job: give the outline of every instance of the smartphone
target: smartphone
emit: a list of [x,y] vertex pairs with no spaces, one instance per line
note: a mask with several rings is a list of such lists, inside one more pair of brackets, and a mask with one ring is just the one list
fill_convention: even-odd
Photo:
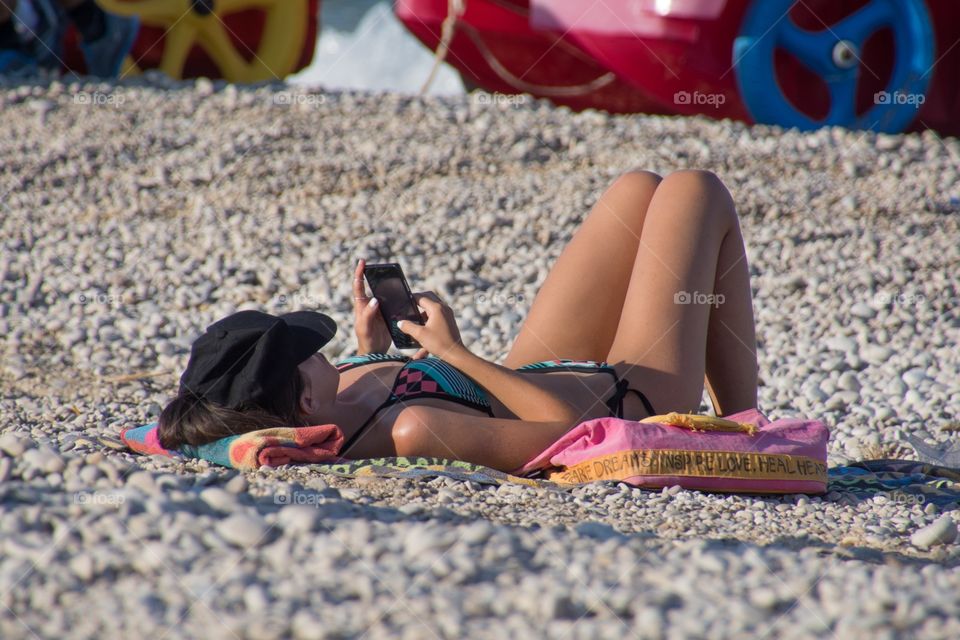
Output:
[[402,320],[422,324],[421,315],[399,263],[365,264],[364,274],[374,296],[378,300],[380,312],[387,326],[395,346],[399,349],[407,349],[420,348],[420,343],[397,328],[397,321]]

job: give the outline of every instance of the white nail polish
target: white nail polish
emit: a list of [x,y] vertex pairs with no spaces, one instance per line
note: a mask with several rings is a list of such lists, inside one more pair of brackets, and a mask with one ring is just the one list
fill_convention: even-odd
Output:
[[403,320],[399,320],[398,322],[397,320],[397,328],[402,330],[402,329],[404,322]]
[[378,301],[376,297],[372,297],[368,303],[369,308],[374,308],[378,305]]

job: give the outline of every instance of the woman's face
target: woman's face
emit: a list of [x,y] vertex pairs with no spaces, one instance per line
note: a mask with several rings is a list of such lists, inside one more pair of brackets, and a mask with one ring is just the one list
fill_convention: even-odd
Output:
[[318,351],[298,366],[299,370],[304,382],[304,388],[301,400],[301,407],[307,414],[320,414],[335,403],[339,385],[340,372]]

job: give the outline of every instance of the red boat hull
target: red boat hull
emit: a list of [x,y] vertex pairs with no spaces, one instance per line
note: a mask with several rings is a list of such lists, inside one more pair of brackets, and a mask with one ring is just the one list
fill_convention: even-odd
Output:
[[[558,33],[533,30],[529,23],[529,3],[525,0],[467,0],[465,13],[459,19],[445,60],[459,71],[466,84],[481,87],[489,91],[513,94],[524,93],[546,98],[576,110],[595,108],[617,113],[664,112],[665,106],[642,90],[624,82]],[[394,7],[396,15],[417,38],[433,51],[440,45],[442,23],[447,16],[448,0],[396,0]]]
[[[629,83],[641,88],[676,114],[701,114],[719,118],[726,117],[753,122],[740,95],[733,60],[733,43],[738,35],[751,0],[729,0],[718,17],[710,19],[668,18],[678,33],[694,34],[688,39],[588,32],[571,27],[565,36]],[[910,130],[930,128],[952,135],[960,134],[960,49],[953,46],[960,37],[960,3],[927,1],[935,31],[937,60],[925,102],[920,108]],[[792,104],[804,113],[818,119],[829,109],[830,99],[825,84],[788,56],[777,54],[777,82]],[[868,110],[875,92],[882,90],[892,64],[892,43],[881,36],[870,40],[859,56],[863,66],[874,73],[864,73],[857,89],[857,112]],[[793,7],[791,17],[800,27],[817,32],[867,4],[871,0],[808,0]],[[689,95],[695,92],[715,96],[707,105],[677,99],[684,92]]]
[[[699,4],[716,6],[712,16],[676,15],[685,2],[671,2],[665,15],[650,17],[657,27],[644,36],[628,28],[610,31],[587,30],[574,20],[548,27],[531,20],[529,0],[467,0],[465,13],[459,18],[446,60],[460,72],[467,84],[505,93],[530,93],[576,109],[595,108],[617,113],[697,114],[753,122],[741,95],[733,59],[733,43],[740,33],[746,12],[754,0],[730,0]],[[960,38],[960,3],[927,0],[936,38],[936,60],[925,100],[911,126],[912,130],[930,128],[952,136],[960,133],[960,47],[953,46]],[[776,82],[794,108],[813,119],[820,120],[831,106],[828,86],[789,55],[778,51],[775,58]],[[856,90],[856,112],[868,111],[876,92],[883,89],[893,63],[893,44],[883,33],[867,41],[859,56],[864,67],[876,73],[863,73]],[[448,0],[396,0],[395,11],[400,20],[429,48],[437,50]],[[795,5],[790,17],[802,28],[817,32],[863,6],[871,0],[810,0]],[[618,78],[597,89],[574,94],[555,90],[562,87],[587,86],[611,70]],[[606,0],[607,6],[624,10],[624,0]],[[699,92],[709,98],[703,101],[684,99]],[[637,6],[657,6],[652,0]],[[538,11],[546,4],[533,1]]]

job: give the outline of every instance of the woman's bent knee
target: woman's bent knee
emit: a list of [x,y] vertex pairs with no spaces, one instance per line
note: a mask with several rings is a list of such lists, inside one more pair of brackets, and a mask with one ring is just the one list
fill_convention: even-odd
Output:
[[672,172],[667,177],[663,179],[663,186],[681,186],[686,189],[693,189],[705,191],[728,193],[726,186],[716,174],[708,170],[696,169],[686,169]]
[[698,216],[707,216],[713,220],[718,221],[727,229],[731,225],[738,225],[738,219],[732,197],[724,184],[718,176],[711,171],[696,169],[674,171],[662,180],[657,192],[666,194],[672,191],[674,195],[707,202],[709,206],[699,207],[693,212]]
[[617,180],[617,183],[622,183],[626,186],[639,189],[654,191],[659,186],[663,179],[661,176],[654,172],[639,168],[633,168],[621,174]]
[[647,204],[652,198],[663,178],[655,173],[643,170],[630,170],[620,175],[609,188],[605,196],[616,202],[635,202],[643,206],[638,210],[641,214],[645,213]]

